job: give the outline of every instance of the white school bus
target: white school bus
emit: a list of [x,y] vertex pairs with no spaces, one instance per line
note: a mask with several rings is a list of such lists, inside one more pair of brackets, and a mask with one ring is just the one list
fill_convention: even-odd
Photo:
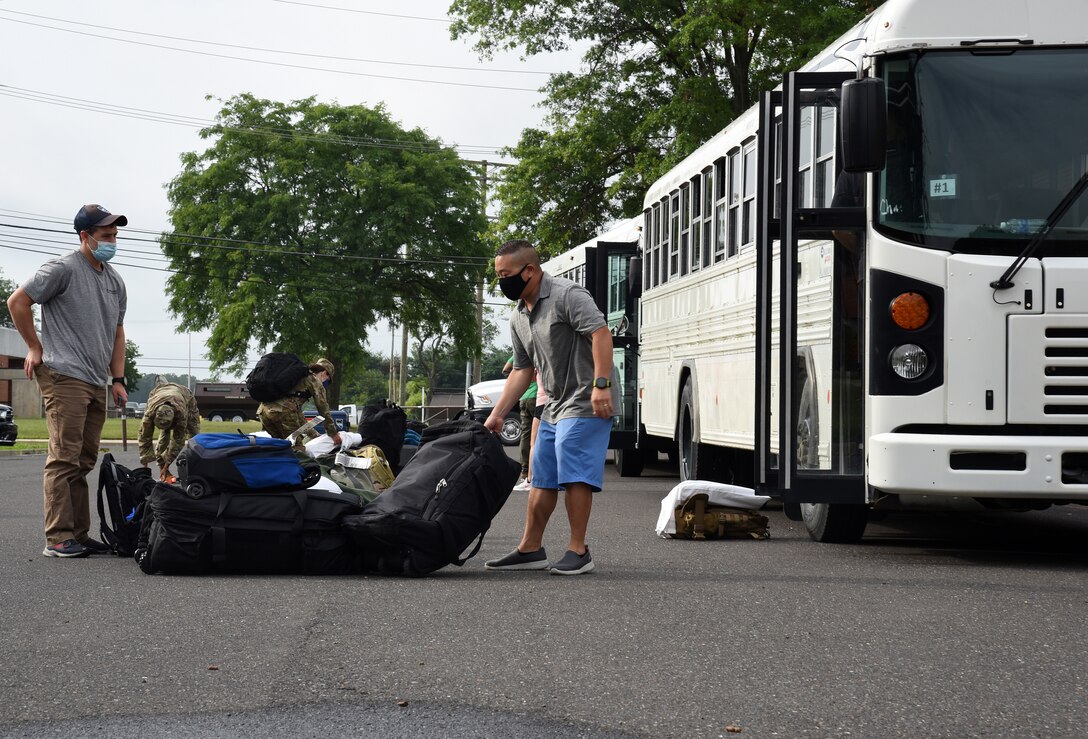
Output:
[[[957,499],[996,508],[1025,509],[1088,501],[1088,195],[1088,3],[1077,0],[889,0],[647,189],[641,233],[615,244],[602,237],[583,260],[599,265],[588,281],[606,312],[623,311],[632,343],[622,348],[633,392],[629,438],[614,446],[621,475],[639,475],[646,454],[666,450],[678,457],[682,478],[732,480],[776,497],[819,541],[851,541],[862,536],[870,509]],[[637,279],[623,295],[609,288],[606,276],[623,273],[632,260]]]

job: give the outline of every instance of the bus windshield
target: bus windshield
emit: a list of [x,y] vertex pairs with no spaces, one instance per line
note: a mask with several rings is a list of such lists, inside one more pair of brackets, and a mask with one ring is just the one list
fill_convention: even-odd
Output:
[[[887,165],[877,176],[874,209],[877,230],[892,238],[923,246],[965,253],[1016,255],[1086,170],[1088,159],[1088,50],[1011,49],[998,51],[919,52],[885,62],[882,68],[888,95]],[[1038,255],[1088,256],[1088,198],[1081,197],[1058,222]]]

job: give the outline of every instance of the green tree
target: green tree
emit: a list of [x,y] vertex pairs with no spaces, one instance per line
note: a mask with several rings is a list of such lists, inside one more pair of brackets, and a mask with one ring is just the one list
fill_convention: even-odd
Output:
[[545,87],[545,128],[527,128],[509,153],[519,162],[504,172],[496,194],[502,208],[495,229],[501,233],[530,234],[546,254],[554,254],[591,238],[607,222],[641,213],[643,194],[650,183],[758,100],[759,93],[776,85],[786,70],[794,69],[861,18],[882,0],[508,0],[451,0],[452,36],[475,38],[477,51],[485,58],[502,49],[520,49],[526,56],[585,45],[582,71],[553,75]]
[[354,403],[358,405],[374,404],[386,398],[388,394],[388,360],[364,349],[363,356],[349,370],[345,371],[341,391],[341,403]]
[[124,375],[127,388],[137,389],[142,375],[137,367],[136,361],[141,355],[138,346],[131,339],[126,339],[125,355],[124,360]]
[[12,319],[6,302],[8,297],[18,288],[18,284],[13,280],[4,277],[2,271],[0,271],[0,327],[14,328],[14,324]]
[[480,239],[486,227],[474,174],[455,152],[418,129],[404,130],[381,108],[316,103],[312,98],[285,104],[243,94],[226,101],[214,125],[201,131],[203,138],[215,140],[205,152],[183,154],[181,172],[168,186],[173,231],[163,235],[161,247],[176,271],[167,284],[171,311],[182,319],[178,331],[210,330],[207,355],[213,367],[239,371],[252,344],[306,357],[327,356],[339,369],[330,388],[330,402],[338,404],[344,371],[361,360],[368,331],[384,316],[430,325],[439,316],[455,328],[460,341],[473,342],[473,287],[483,279],[491,249]]
[[[463,385],[466,363],[474,358],[477,345],[468,337],[455,335],[451,326],[442,321],[436,327],[416,326],[412,331],[410,341],[409,376],[422,379],[425,387],[432,391],[440,388],[445,389]],[[489,316],[484,317],[482,344],[489,347],[499,330]],[[474,334],[478,328],[472,326]]]

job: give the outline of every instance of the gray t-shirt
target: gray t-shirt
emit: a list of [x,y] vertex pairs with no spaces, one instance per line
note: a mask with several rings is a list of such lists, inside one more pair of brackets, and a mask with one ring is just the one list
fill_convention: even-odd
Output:
[[[574,282],[544,273],[542,277],[537,298],[532,311],[528,310],[523,300],[519,300],[511,319],[511,334],[515,368],[535,367],[540,375],[540,385],[551,398],[542,419],[553,424],[564,418],[594,417],[591,399],[595,368],[593,364],[591,334],[607,325],[588,290]],[[619,390],[613,373],[613,408],[619,408]]]
[[22,287],[31,300],[42,305],[42,327],[43,363],[55,372],[101,387],[108,382],[116,329],[123,321],[127,306],[127,293],[122,277],[109,265],[104,263],[102,271],[95,270],[79,250],[45,263]]

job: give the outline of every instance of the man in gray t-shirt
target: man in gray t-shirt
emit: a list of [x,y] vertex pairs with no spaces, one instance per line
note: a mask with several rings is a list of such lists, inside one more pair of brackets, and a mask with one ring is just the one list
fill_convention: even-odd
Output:
[[[618,408],[618,390],[612,383],[612,338],[603,315],[587,290],[578,284],[543,273],[537,252],[526,240],[513,240],[503,245],[496,254],[495,268],[503,295],[518,302],[511,320],[511,335],[514,351],[514,369],[508,377],[501,397],[484,425],[494,432],[500,431],[506,414],[533,380],[535,367],[540,376],[540,389],[551,398],[544,411],[532,453],[532,476],[525,530],[517,548],[509,554],[484,564],[490,570],[548,569],[554,575],[577,575],[595,568],[585,539],[594,492],[601,490],[614,409]],[[558,501],[558,489],[563,488],[571,535],[567,551],[558,562],[549,563],[542,544],[543,532]]]
[[[115,255],[118,226],[127,226],[127,217],[113,214],[98,204],[81,207],[73,222],[80,239],[80,250],[50,261],[8,297],[7,304],[14,323],[29,349],[23,366],[28,379],[36,379],[44,399],[49,437],[49,447],[43,478],[46,546],[42,554],[52,557],[81,557],[96,551],[108,551],[110,547],[90,538],[89,490],[86,477],[96,464],[106,412],[106,385],[118,407],[123,408],[128,396],[124,382],[125,337],[123,322],[127,306],[126,286],[117,271],[106,263]],[[40,341],[35,330],[31,305],[42,305],[42,335]]]

